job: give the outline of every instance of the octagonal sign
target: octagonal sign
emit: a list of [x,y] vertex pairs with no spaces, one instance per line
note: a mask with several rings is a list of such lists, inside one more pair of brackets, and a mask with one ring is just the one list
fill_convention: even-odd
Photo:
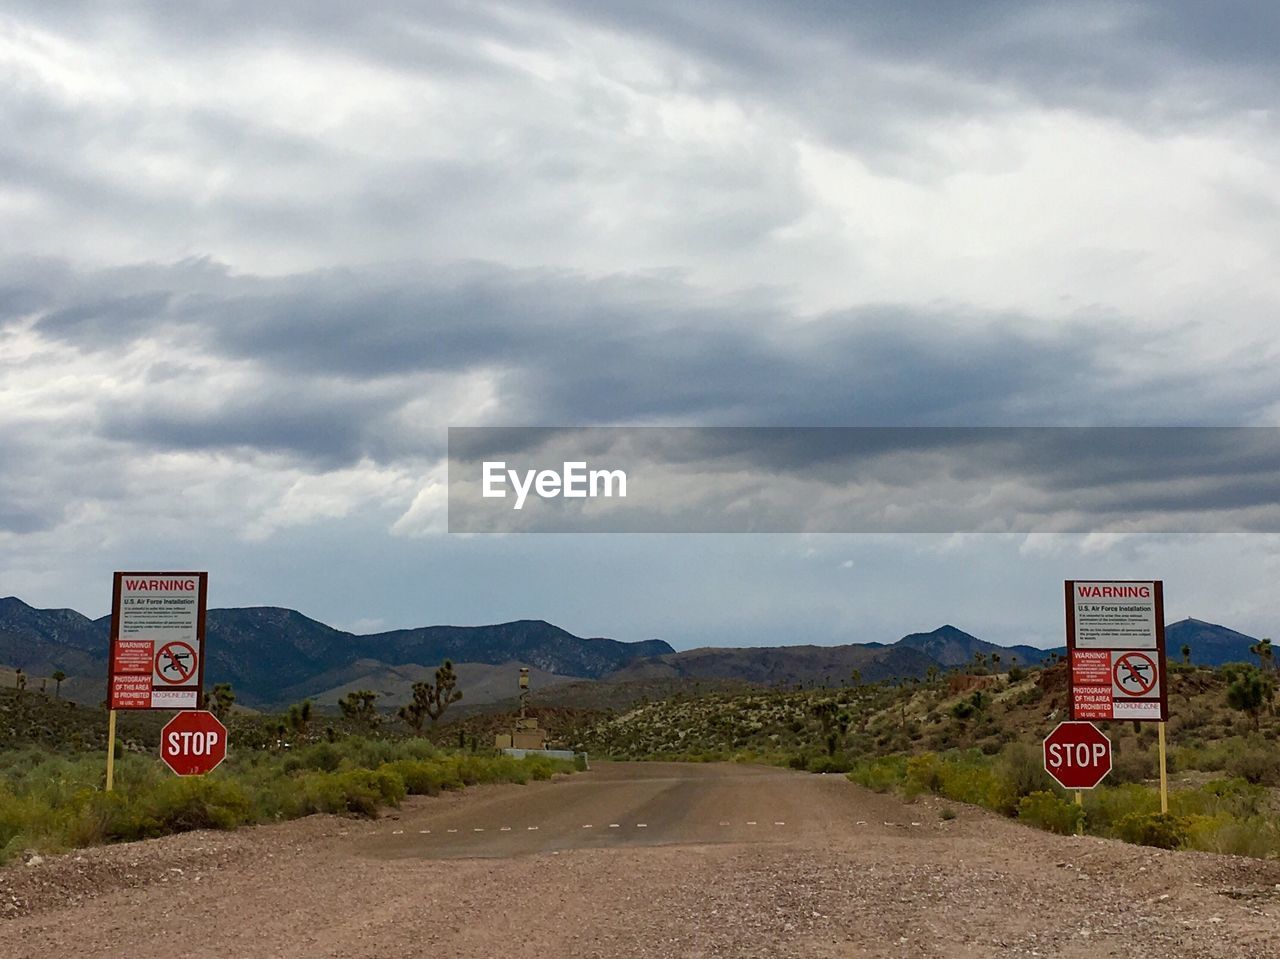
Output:
[[1066,721],[1059,724],[1043,741],[1044,767],[1050,776],[1066,789],[1091,789],[1097,786],[1112,769],[1111,743],[1109,739],[1091,723],[1082,721]]
[[208,773],[225,759],[227,748],[227,730],[220,720],[209,711],[201,710],[188,710],[178,714],[164,726],[161,735],[161,760],[180,776],[201,775]]

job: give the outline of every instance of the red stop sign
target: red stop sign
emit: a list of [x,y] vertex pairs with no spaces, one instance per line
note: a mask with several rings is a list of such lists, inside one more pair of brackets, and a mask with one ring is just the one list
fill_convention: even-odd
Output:
[[163,727],[161,735],[161,758],[176,774],[184,776],[205,774],[213,769],[225,759],[227,747],[227,729],[212,712],[201,710],[188,710],[178,714]]
[[1066,721],[1059,724],[1043,741],[1045,769],[1059,784],[1068,789],[1092,789],[1112,770],[1111,744],[1108,738],[1088,721]]

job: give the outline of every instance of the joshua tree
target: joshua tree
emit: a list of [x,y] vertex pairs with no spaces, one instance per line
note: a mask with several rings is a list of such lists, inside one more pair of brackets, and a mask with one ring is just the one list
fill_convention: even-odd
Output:
[[61,684],[66,678],[66,673],[60,669],[53,672],[52,677],[55,682],[55,698],[60,698],[60,688]]
[[1229,687],[1227,693],[1227,702],[1230,707],[1245,713],[1251,717],[1255,731],[1259,729],[1262,708],[1275,696],[1275,686],[1272,678],[1259,670],[1250,668],[1238,674]]
[[340,700],[338,704],[344,716],[372,728],[376,728],[380,720],[376,705],[378,693],[368,690],[357,690],[349,693]]
[[421,733],[424,720],[429,718],[434,725],[449,706],[463,698],[462,692],[456,689],[457,677],[451,661],[447,660],[436,670],[434,684],[422,681],[413,684],[413,699],[396,714],[414,729],[416,733]]
[[1184,643],[1180,650],[1183,661],[1183,665],[1188,666],[1190,665],[1191,648],[1189,644]]
[[992,652],[990,657],[994,671],[998,673],[1001,660],[1000,653]]
[[858,686],[862,684],[862,675],[860,669],[853,669],[850,676],[852,686]]
[[290,730],[294,732],[301,738],[305,738],[313,712],[313,705],[311,699],[306,699],[300,703],[290,706],[286,716],[286,723]]
[[1274,653],[1271,639],[1265,638],[1250,647],[1250,652],[1258,657],[1260,665],[1264,670],[1272,670],[1274,662]]
[[215,685],[211,693],[204,694],[203,707],[212,712],[220,719],[224,719],[229,715],[236,698],[234,691],[231,683],[220,683]]
[[834,755],[838,742],[838,738],[835,734],[834,727],[838,719],[838,708],[835,702],[831,701],[815,702],[810,708],[810,713],[820,721],[829,755]]

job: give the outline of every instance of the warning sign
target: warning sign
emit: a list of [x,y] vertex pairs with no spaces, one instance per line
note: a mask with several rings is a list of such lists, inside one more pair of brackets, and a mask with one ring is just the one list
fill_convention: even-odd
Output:
[[1067,581],[1065,585],[1067,638],[1070,666],[1072,719],[1079,720],[1118,720],[1161,721],[1167,718],[1162,581]]
[[116,573],[114,578],[108,701],[111,709],[182,709],[198,707],[202,687],[207,588],[207,572]]

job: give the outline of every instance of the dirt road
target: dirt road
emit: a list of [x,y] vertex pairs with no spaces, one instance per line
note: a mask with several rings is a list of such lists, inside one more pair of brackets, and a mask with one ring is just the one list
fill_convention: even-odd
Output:
[[0,870],[0,957],[133,957],[492,957],[1007,957],[1280,957],[1280,864],[1146,849],[1107,841],[1051,836],[964,806],[946,821],[939,800],[908,804],[863,790],[841,778],[735,765],[605,764],[589,773],[550,783],[480,788],[462,795],[416,800],[375,823],[322,817],[228,834],[200,833],[90,851]]

